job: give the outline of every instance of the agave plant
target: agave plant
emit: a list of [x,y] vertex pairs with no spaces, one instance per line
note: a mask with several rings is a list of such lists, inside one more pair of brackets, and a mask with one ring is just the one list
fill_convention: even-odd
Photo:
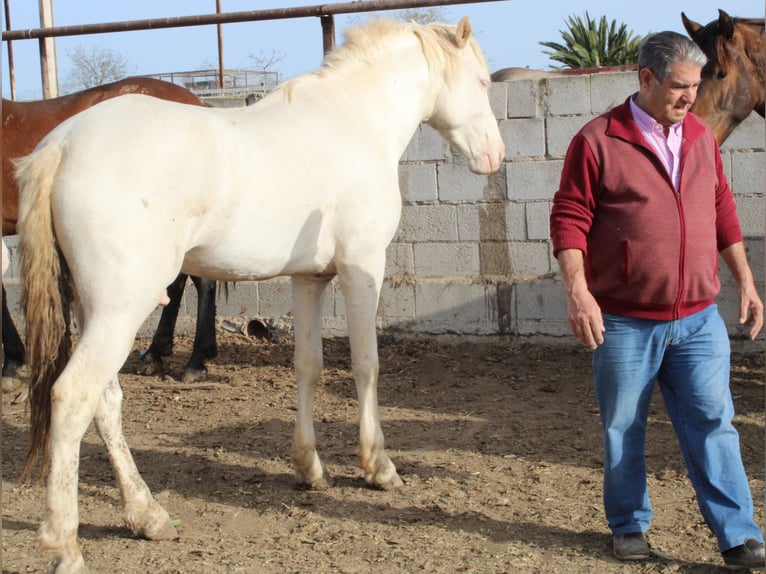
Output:
[[579,16],[570,16],[566,22],[568,30],[560,32],[566,45],[555,42],[541,42],[539,43],[552,51],[542,51],[553,60],[560,62],[566,67],[575,68],[613,66],[636,64],[638,57],[639,47],[644,38],[635,34],[623,23],[618,25],[615,19],[609,24],[605,15],[597,21],[591,18],[586,10],[584,19]]

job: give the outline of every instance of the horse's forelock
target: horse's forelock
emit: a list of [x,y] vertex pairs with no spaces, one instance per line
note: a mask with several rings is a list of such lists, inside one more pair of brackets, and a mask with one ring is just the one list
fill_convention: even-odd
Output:
[[[434,23],[427,26],[416,27],[414,31],[420,42],[429,67],[433,69],[444,69],[449,78],[457,68],[458,54],[459,50],[456,37],[457,26],[451,25]],[[476,58],[488,72],[487,65],[483,54],[475,39],[472,35],[469,39],[470,47]]]

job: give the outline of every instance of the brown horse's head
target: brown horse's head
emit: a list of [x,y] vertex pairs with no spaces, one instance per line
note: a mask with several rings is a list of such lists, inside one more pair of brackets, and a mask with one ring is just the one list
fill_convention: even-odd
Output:
[[766,45],[764,41],[764,19],[734,18],[719,9],[719,18],[703,26],[689,19],[682,13],[682,20],[687,33],[709,58],[702,71],[702,79],[697,98],[692,110],[707,123],[721,144],[740,123],[754,110],[764,117],[764,72],[766,65]]

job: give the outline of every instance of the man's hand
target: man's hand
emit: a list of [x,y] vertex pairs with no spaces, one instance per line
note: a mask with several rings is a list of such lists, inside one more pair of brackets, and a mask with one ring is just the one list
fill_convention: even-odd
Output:
[[557,257],[564,281],[567,304],[569,324],[573,334],[582,344],[592,349],[603,343],[605,329],[600,308],[587,286],[584,273],[583,254],[579,249],[566,249],[559,252]]
[[764,318],[764,306],[758,294],[747,258],[747,253],[743,243],[739,242],[731,245],[722,251],[721,255],[726,263],[739,287],[739,298],[740,302],[739,321],[741,325],[751,325],[748,334],[751,339],[755,339],[763,326]]
[[573,334],[583,345],[593,349],[604,342],[604,336],[605,328],[601,311],[592,294],[585,288],[575,292],[567,292],[567,303],[569,324]]

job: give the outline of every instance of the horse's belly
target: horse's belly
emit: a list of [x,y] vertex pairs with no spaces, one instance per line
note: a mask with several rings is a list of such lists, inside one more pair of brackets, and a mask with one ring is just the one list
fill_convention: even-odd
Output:
[[260,280],[289,275],[335,275],[335,270],[331,254],[320,251],[302,254],[295,252],[274,250],[270,252],[267,244],[251,249],[234,250],[223,248],[213,248],[197,247],[186,253],[181,271],[188,274],[223,281],[237,281]]

